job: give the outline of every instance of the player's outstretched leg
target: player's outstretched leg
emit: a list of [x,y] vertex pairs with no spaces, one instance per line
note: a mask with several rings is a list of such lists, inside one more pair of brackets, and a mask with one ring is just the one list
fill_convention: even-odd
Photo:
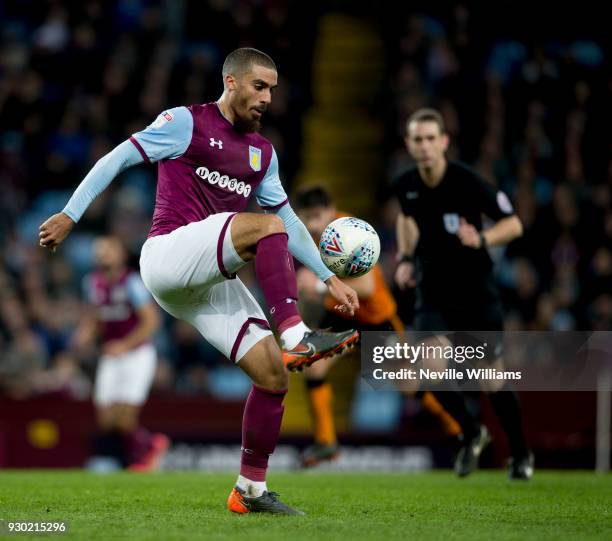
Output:
[[338,333],[320,330],[311,331],[303,322],[297,306],[297,283],[293,260],[288,248],[288,237],[281,219],[274,215],[265,215],[246,213],[239,213],[231,222],[232,241],[238,255],[245,261],[255,258],[255,272],[266,301],[272,319],[280,335],[282,346],[285,353],[284,362],[289,370],[300,370],[318,360],[338,354],[359,341],[359,334],[354,330]]
[[272,337],[267,336],[250,349],[238,364],[250,377],[254,384],[245,405],[242,430],[242,447],[240,473],[236,485],[228,497],[227,506],[230,511],[237,513],[265,513],[291,515],[303,515],[303,513],[294,509],[279,501],[277,493],[268,491],[266,477],[269,457],[275,449],[279,435],[284,408],[282,403],[287,390],[288,381],[286,372],[283,366],[280,352]]

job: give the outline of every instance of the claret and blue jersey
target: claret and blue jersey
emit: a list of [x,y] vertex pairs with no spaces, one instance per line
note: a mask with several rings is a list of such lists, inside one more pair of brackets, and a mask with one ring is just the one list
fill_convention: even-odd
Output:
[[306,228],[292,210],[279,176],[278,158],[270,142],[259,134],[240,132],[222,114],[217,102],[174,108],[161,113],[152,124],[122,143],[98,161],[79,185],[63,210],[74,222],[78,222],[90,204],[111,182],[121,171],[144,162],[158,162],[158,178],[155,208],[149,237],[164,235],[191,223],[200,222],[212,215],[228,212],[237,213],[244,212],[253,195],[261,207],[274,212],[282,219],[289,238],[289,249],[292,255],[315,272],[322,281],[328,279],[333,275],[322,262],[318,250]]
[[102,343],[124,338],[130,334],[138,324],[139,320],[137,311],[149,303],[153,302],[150,294],[145,287],[138,273],[125,269],[116,280],[111,280],[100,272],[95,272],[86,276],[83,281],[83,291],[85,299],[94,307],[100,333],[100,338]]
[[241,212],[245,210],[251,197],[255,196],[258,204],[264,208],[278,208],[287,203],[287,195],[280,181],[278,159],[270,142],[258,133],[241,133],[224,117],[216,103],[174,108],[160,114],[154,122],[144,130],[134,134],[130,139],[147,162],[158,162],[158,180],[155,209],[149,237],[166,234],[179,227],[221,212]]

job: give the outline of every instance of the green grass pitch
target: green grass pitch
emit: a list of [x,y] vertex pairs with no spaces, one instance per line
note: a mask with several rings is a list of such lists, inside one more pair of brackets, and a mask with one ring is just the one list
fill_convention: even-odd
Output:
[[[331,474],[314,472],[270,475],[269,488],[280,492],[284,501],[307,512],[306,517],[285,517],[256,515],[236,516],[225,510],[225,500],[236,476],[229,474],[180,473],[135,474],[123,473],[103,475],[76,471],[0,472],[0,520],[68,520],[69,533],[45,535],[47,539],[111,540],[115,539],[144,540],[244,539],[273,541],[277,539],[304,540],[431,540],[565,540],[612,539],[612,476],[600,476],[586,472],[538,472],[529,483],[510,483],[503,472],[480,471],[461,481],[448,472],[413,474]],[[32,535],[13,535],[9,539],[32,539]]]

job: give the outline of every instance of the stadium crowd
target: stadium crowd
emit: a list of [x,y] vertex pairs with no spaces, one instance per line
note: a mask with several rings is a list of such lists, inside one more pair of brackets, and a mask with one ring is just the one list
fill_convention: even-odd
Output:
[[[89,0],[82,2],[7,2],[0,9],[3,22],[0,46],[0,286],[0,393],[19,398],[53,391],[83,398],[89,395],[96,351],[74,353],[70,348],[71,335],[83,312],[80,287],[83,275],[91,269],[91,242],[97,233],[110,232],[125,241],[134,265],[149,226],[154,197],[155,167],[130,170],[96,201],[60,252],[51,256],[37,246],[39,222],[65,204],[71,192],[93,163],[118,143],[145,126],[165,107],[217,99],[221,82],[216,79],[224,53],[238,46],[253,45],[271,54],[280,67],[280,84],[266,119],[264,134],[274,142],[286,180],[299,168],[300,114],[308,105],[308,53],[298,62],[290,43],[303,35],[302,48],[309,52],[314,18],[296,20],[283,2],[212,0],[205,2],[165,2],[165,8],[143,0],[111,3]],[[606,121],[610,119],[611,70],[603,46],[596,41],[574,40],[529,43],[519,39],[480,36],[465,5],[457,5],[443,17],[415,14],[397,17],[387,42],[393,109],[384,112],[389,127],[388,171],[381,171],[379,182],[383,187],[408,164],[401,137],[405,117],[420,106],[436,106],[443,112],[452,141],[450,156],[467,162],[509,194],[525,227],[525,236],[506,249],[493,251],[507,307],[508,330],[609,330],[612,324],[612,156]],[[211,369],[224,361],[189,325],[168,317],[157,341],[161,359],[154,387],[189,393],[208,393]],[[382,214],[376,226],[383,239],[385,272],[392,277],[394,268],[393,226],[398,208],[381,187]],[[406,323],[410,324],[409,303],[404,302]],[[257,288],[247,270],[244,282]]]

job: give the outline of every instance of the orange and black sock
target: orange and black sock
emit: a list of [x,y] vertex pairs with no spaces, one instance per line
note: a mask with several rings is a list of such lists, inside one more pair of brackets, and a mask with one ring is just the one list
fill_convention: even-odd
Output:
[[333,395],[331,385],[321,378],[316,380],[306,380],[313,418],[314,428],[314,438],[316,443],[327,445],[334,445],[337,441],[337,437],[333,415],[333,410],[332,405]]
[[427,391],[421,394],[421,402],[424,408],[431,414],[438,418],[445,431],[450,436],[455,437],[462,433],[460,426],[454,418],[447,412],[436,398],[431,392]]

